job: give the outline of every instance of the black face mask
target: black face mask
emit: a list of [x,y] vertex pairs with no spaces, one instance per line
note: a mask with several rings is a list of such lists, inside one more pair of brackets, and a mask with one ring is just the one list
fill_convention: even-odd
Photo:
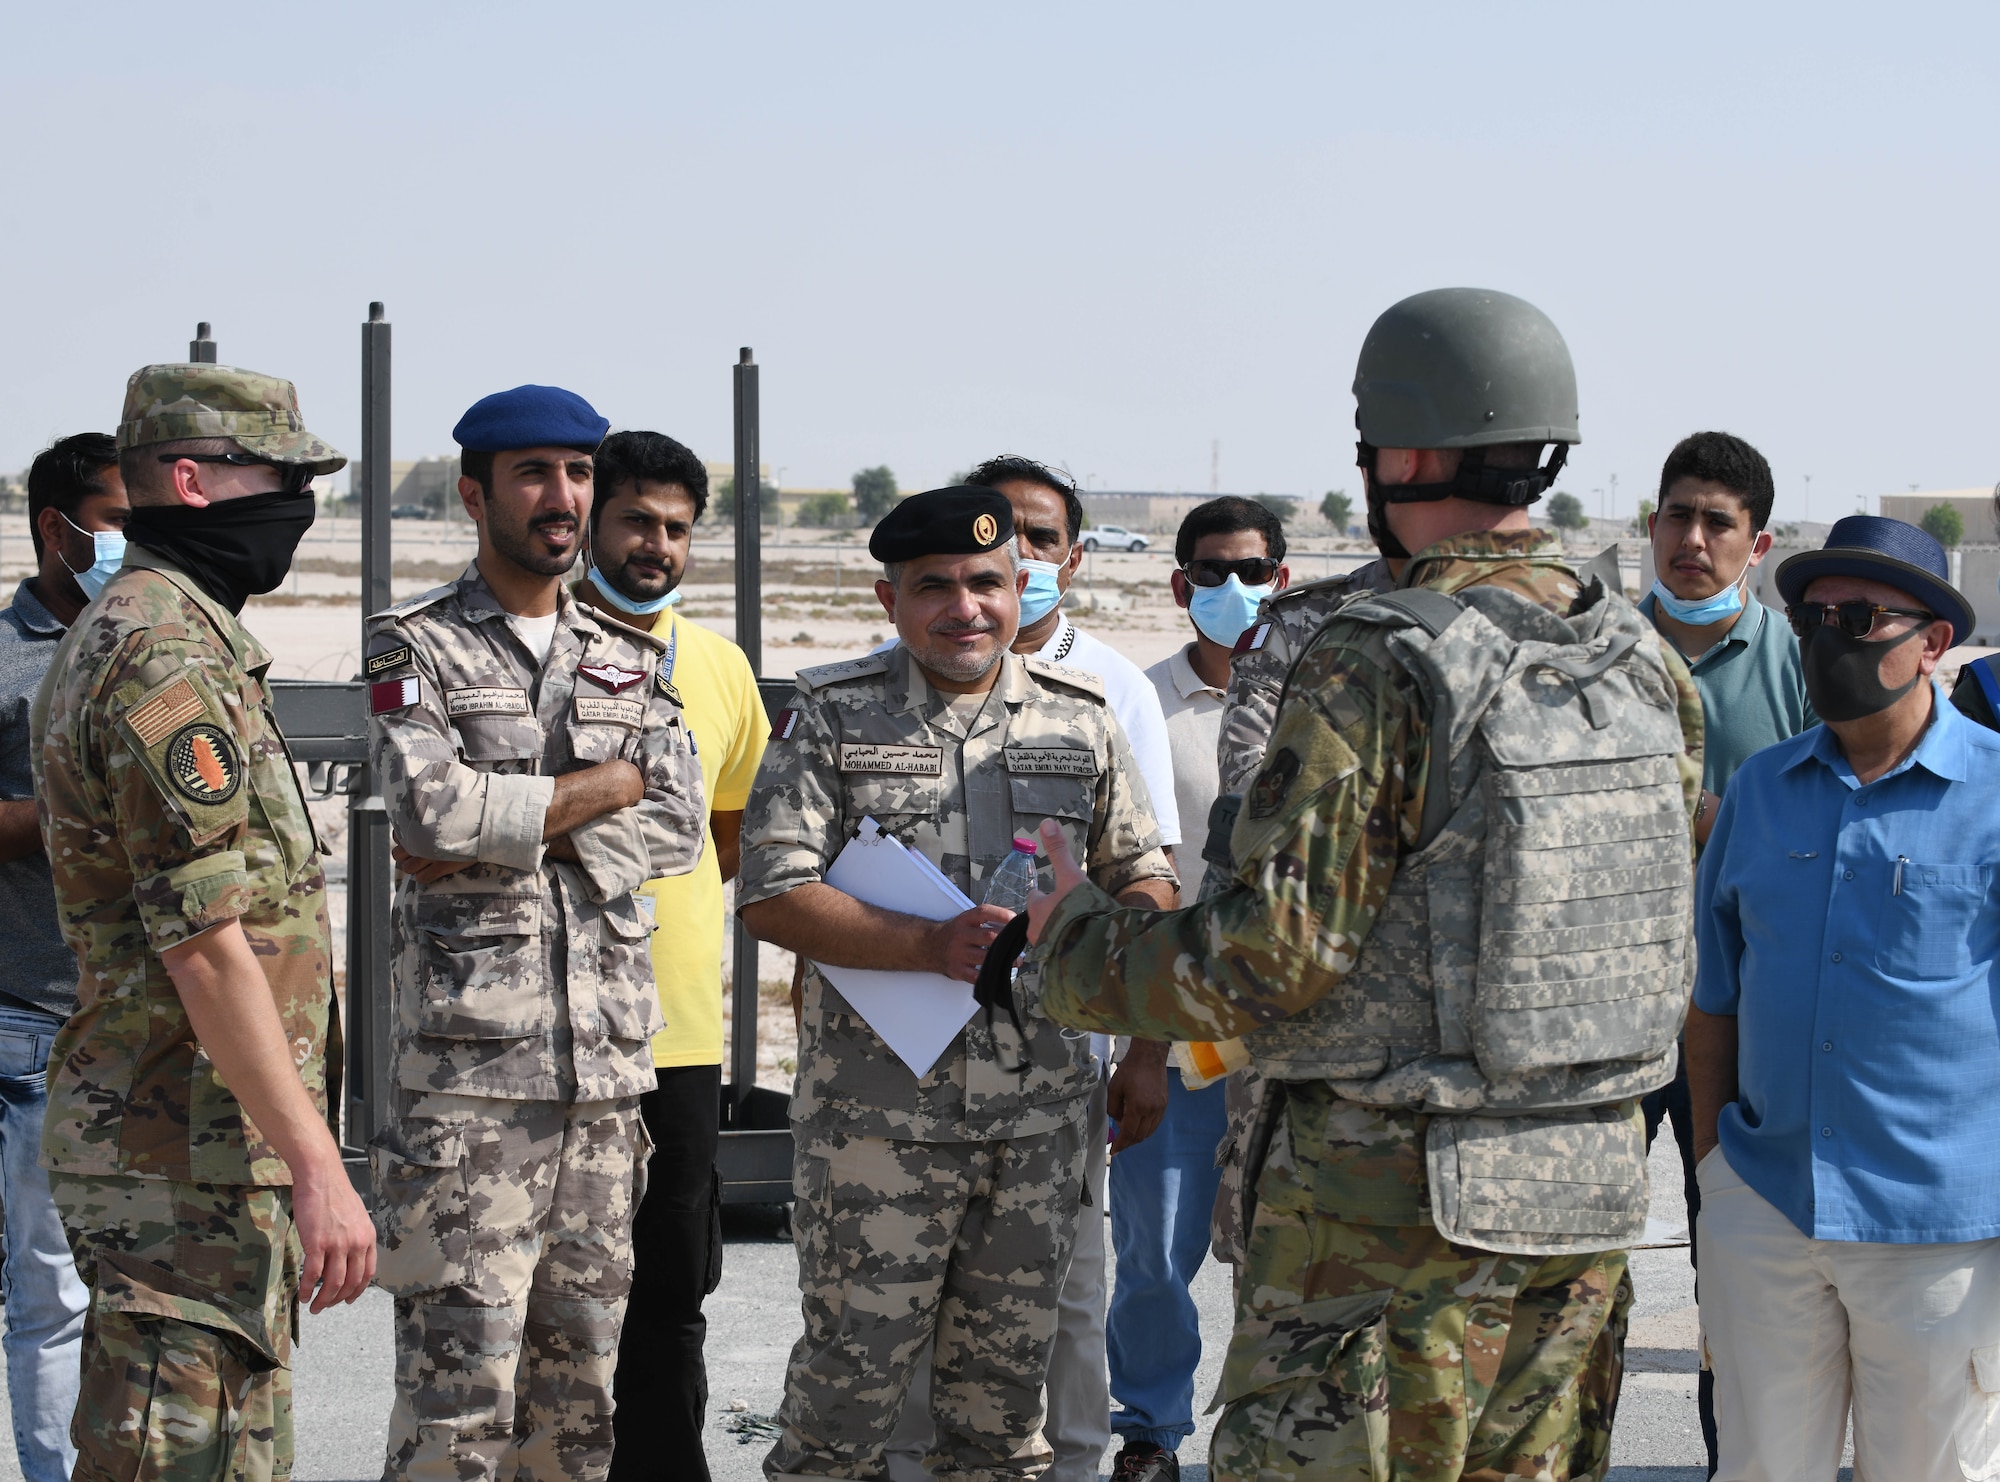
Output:
[[1881,683],[1879,665],[1887,654],[1925,633],[1924,624],[1893,640],[1879,641],[1852,638],[1832,624],[1818,628],[1803,645],[1803,678],[1808,696],[1821,720],[1839,722],[1856,720],[1882,712],[1911,691],[1923,678],[1921,671],[1907,683],[1893,690]]
[[129,541],[169,558],[231,612],[239,614],[249,596],[275,590],[289,569],[297,546],[316,517],[316,500],[309,490],[295,493],[278,491],[215,502],[200,508],[179,504],[134,506],[125,532]]

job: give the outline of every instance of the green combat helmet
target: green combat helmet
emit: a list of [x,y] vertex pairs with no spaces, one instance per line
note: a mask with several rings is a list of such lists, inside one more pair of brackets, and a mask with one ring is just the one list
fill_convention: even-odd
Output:
[[[1388,555],[1405,555],[1381,516],[1381,501],[1416,502],[1456,497],[1509,506],[1530,505],[1553,484],[1566,459],[1568,445],[1580,442],[1576,380],[1570,354],[1558,329],[1544,313],[1522,299],[1493,290],[1450,288],[1422,292],[1393,305],[1374,322],[1361,349],[1353,389],[1357,401],[1358,463],[1367,474],[1369,528]],[[1468,449],[1452,481],[1379,488],[1373,478],[1376,449]],[[1537,469],[1488,468],[1481,448],[1520,443],[1555,443],[1549,464]]]
[[141,367],[129,380],[116,440],[120,451],[154,444],[216,438],[232,439],[247,455],[276,464],[304,466],[316,475],[331,473],[346,465],[347,457],[305,429],[292,382],[231,366],[200,363],[169,363]]

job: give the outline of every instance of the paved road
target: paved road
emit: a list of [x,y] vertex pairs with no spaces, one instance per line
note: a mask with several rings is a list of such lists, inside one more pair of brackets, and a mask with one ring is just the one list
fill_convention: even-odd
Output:
[[[775,1222],[736,1222],[727,1254],[723,1284],[709,1302],[712,1405],[706,1450],[718,1482],[756,1482],[767,1441],[740,1444],[730,1430],[732,1401],[744,1402],[738,1417],[769,1415],[779,1402],[785,1359],[799,1330],[794,1259]],[[1633,1260],[1637,1297],[1611,1482],[1701,1482],[1704,1472],[1694,1408],[1696,1326],[1685,1249],[1639,1251]],[[371,1292],[356,1307],[305,1319],[296,1372],[299,1482],[362,1482],[379,1476],[390,1395],[390,1303],[380,1292]],[[1196,1389],[1201,1404],[1213,1393],[1230,1322],[1227,1271],[1211,1261],[1196,1283],[1205,1351]],[[1662,1139],[1653,1166],[1654,1217],[1661,1227],[1682,1227],[1678,1160],[1670,1139]],[[1189,1482],[1206,1482],[1207,1424],[1181,1449]],[[19,1482],[10,1448],[0,1449],[0,1482]]]

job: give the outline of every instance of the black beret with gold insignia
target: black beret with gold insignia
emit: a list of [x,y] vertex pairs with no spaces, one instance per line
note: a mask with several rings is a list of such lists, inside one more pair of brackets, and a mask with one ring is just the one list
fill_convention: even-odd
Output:
[[917,493],[897,504],[875,527],[869,543],[869,556],[884,563],[899,563],[931,555],[977,554],[1000,547],[1014,538],[1015,530],[1011,507],[1005,496],[992,489],[970,486],[954,486]]

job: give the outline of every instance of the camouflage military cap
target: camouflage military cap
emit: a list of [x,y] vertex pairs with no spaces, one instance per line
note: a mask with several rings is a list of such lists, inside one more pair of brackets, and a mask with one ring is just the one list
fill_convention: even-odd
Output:
[[305,429],[292,382],[236,367],[197,363],[173,363],[144,366],[130,377],[116,440],[120,450],[194,439],[229,438],[249,453],[276,463],[308,465],[316,475],[331,473],[346,465],[347,457]]

